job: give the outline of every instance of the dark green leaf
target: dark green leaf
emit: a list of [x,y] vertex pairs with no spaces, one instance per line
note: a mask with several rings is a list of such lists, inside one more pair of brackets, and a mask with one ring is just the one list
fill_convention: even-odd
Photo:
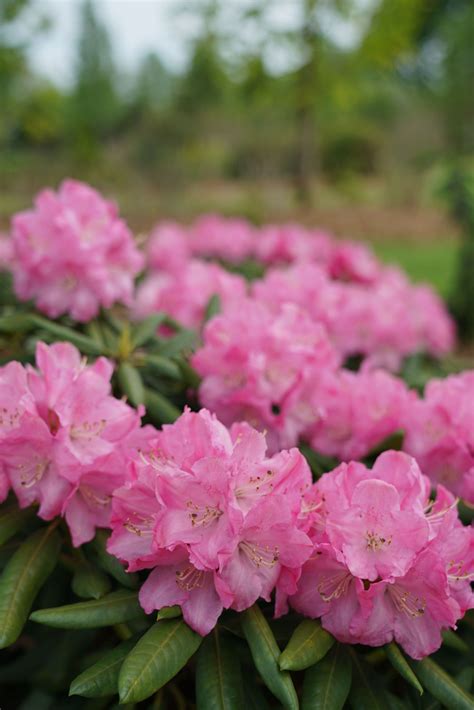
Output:
[[352,668],[350,659],[346,650],[341,644],[337,644],[321,661],[306,671],[304,679],[302,706],[302,710],[341,710],[344,706],[351,686]]
[[98,530],[94,539],[88,548],[95,552],[97,557],[97,561],[100,566],[104,570],[123,586],[132,589],[136,589],[139,585],[139,579],[137,573],[127,573],[122,565],[117,558],[109,554],[106,549],[106,545],[109,535],[105,530]]
[[146,388],[145,393],[145,404],[147,412],[156,424],[172,423],[181,415],[181,411],[167,399],[159,393]]
[[410,665],[425,688],[438,700],[445,706],[451,710],[473,710],[474,706],[474,696],[462,689],[455,681],[452,677],[430,658],[426,658],[421,661],[410,661]]
[[164,356],[168,357],[172,357],[192,351],[196,347],[197,339],[197,335],[195,331],[189,330],[182,330],[176,335],[165,340],[159,345],[159,353]]
[[50,333],[54,338],[54,340],[63,340],[68,341],[75,345],[83,354],[99,355],[103,352],[100,347],[92,338],[80,333],[73,329],[59,324],[37,315],[32,315],[31,318],[34,325]]
[[7,564],[0,579],[0,648],[4,648],[14,642],[20,634],[26,621],[36,595],[56,565],[60,547],[60,539],[53,526],[42,528],[31,535],[14,554]]
[[139,604],[137,593],[129,590],[118,590],[99,599],[36,611],[31,614],[31,620],[45,625],[61,628],[79,629],[104,627],[144,617],[144,613]]
[[447,629],[442,632],[443,644],[448,647],[456,650],[462,653],[469,653],[469,647],[466,643],[460,636],[450,629]]
[[110,580],[104,572],[87,560],[83,560],[78,564],[73,576],[72,583],[72,589],[77,596],[87,599],[99,599],[109,592],[111,587]]
[[350,704],[353,710],[387,710],[388,702],[388,698],[384,688],[381,683],[379,678],[361,656],[351,649],[351,653],[353,668],[353,680],[350,692],[349,699]]
[[244,703],[241,669],[230,638],[216,627],[212,633],[206,638],[199,651],[197,659],[196,676],[196,701],[198,710],[242,710]]
[[30,508],[22,510],[13,505],[6,507],[0,513],[0,546],[7,541],[14,535],[21,530],[27,520],[34,515],[34,511]]
[[182,376],[179,366],[170,359],[158,354],[146,354],[143,359],[146,368],[150,370],[150,372],[160,376],[165,376],[176,380],[180,380]]
[[125,394],[132,405],[137,406],[144,403],[145,399],[145,391],[141,376],[137,369],[134,366],[127,362],[122,362],[117,369],[117,378],[121,391]]
[[156,313],[143,320],[132,328],[132,342],[133,348],[138,348],[145,344],[150,340],[156,336],[158,328],[166,318],[165,313]]
[[397,672],[422,695],[423,693],[423,689],[416,676],[413,672],[403,654],[397,645],[393,642],[385,647],[386,654],[390,662]]
[[251,651],[254,662],[267,687],[280,701],[287,710],[295,710],[299,707],[297,695],[290,674],[286,671],[281,671],[278,664],[278,660],[280,656],[280,651],[269,625],[258,606],[254,605],[242,614],[241,621],[243,630]]
[[335,639],[326,631],[321,626],[320,622],[315,620],[306,619],[296,628],[287,646],[281,655],[279,661],[280,669],[285,670],[304,670],[315,664],[324,657],[334,643]]
[[136,638],[125,641],[112,650],[104,654],[101,659],[74,679],[70,686],[69,695],[78,695],[90,698],[112,695],[118,692],[118,681],[120,669],[125,658],[132,649],[136,643]]
[[202,641],[202,637],[192,631],[182,619],[157,621],[141,638],[125,660],[121,669],[119,679],[119,692],[121,703],[134,702],[139,702],[149,697],[163,686],[179,672],[198,648]]
[[31,315],[26,313],[16,313],[9,315],[0,316],[0,332],[7,333],[15,333],[13,334],[24,332],[32,328],[33,322]]

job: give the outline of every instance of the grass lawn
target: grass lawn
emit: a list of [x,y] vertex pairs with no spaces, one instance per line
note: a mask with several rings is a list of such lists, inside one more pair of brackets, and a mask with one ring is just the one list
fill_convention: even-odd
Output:
[[448,241],[428,243],[414,243],[389,241],[372,244],[373,249],[379,258],[388,263],[396,264],[405,269],[411,279],[418,282],[425,281],[435,286],[441,295],[445,298],[449,296],[456,268],[457,248],[456,241]]

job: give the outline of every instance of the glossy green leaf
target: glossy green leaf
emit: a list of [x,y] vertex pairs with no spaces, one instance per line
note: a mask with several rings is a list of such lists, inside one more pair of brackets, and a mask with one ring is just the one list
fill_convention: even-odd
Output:
[[244,698],[241,669],[229,636],[217,628],[205,639],[198,653],[196,671],[196,696],[197,710],[241,710],[244,706]]
[[444,670],[430,658],[426,658],[421,661],[410,661],[410,665],[425,688],[441,703],[447,708],[451,710],[473,710],[474,706],[474,696],[467,692]]
[[318,663],[307,670],[304,679],[302,703],[302,710],[341,710],[344,706],[350,690],[352,677],[352,665],[346,649],[339,643]]
[[94,539],[87,547],[95,553],[99,565],[104,570],[123,586],[133,590],[139,587],[139,579],[137,573],[127,573],[122,565],[117,558],[111,555],[107,551],[106,546],[109,535],[105,530],[98,530]]
[[423,693],[423,689],[416,676],[410,667],[402,652],[396,644],[393,642],[384,647],[387,657],[392,665],[399,674],[422,695]]
[[99,599],[109,592],[111,588],[111,584],[109,579],[103,571],[87,560],[79,562],[74,573],[72,581],[72,589],[77,596],[87,599]]
[[132,344],[134,348],[140,347],[156,336],[158,328],[167,317],[164,313],[156,313],[143,320],[132,328]]
[[320,622],[315,620],[306,619],[296,628],[287,646],[281,655],[279,661],[280,669],[285,670],[304,670],[315,664],[322,659],[333,645],[336,640],[329,633],[322,628]]
[[31,614],[31,620],[42,624],[59,628],[82,629],[103,627],[121,623],[144,617],[144,613],[139,604],[137,593],[130,590],[119,590],[97,599],[53,608],[38,610]]
[[13,555],[7,564],[0,578],[0,648],[4,648],[14,642],[20,634],[26,621],[35,597],[54,568],[58,558],[61,541],[53,526],[42,528],[31,535]]
[[63,340],[73,343],[83,354],[100,355],[102,351],[98,343],[91,338],[73,329],[59,324],[41,316],[33,315],[31,317],[33,325],[34,325],[46,331],[52,335],[55,340]]
[[147,388],[145,391],[145,404],[147,412],[156,424],[168,423],[172,423],[181,415],[181,411],[178,408],[162,395],[157,392]]
[[389,702],[386,692],[378,676],[359,654],[352,649],[350,652],[352,658],[353,678],[349,696],[349,701],[353,710],[387,710]]
[[269,625],[258,606],[254,605],[242,613],[241,622],[243,630],[251,651],[254,662],[262,678],[269,689],[280,701],[284,707],[290,710],[296,710],[299,706],[297,695],[290,674],[286,671],[280,670],[278,663],[280,655],[280,650]]
[[137,369],[134,366],[127,362],[122,362],[117,369],[117,378],[121,390],[127,397],[129,401],[134,407],[144,403],[145,399],[145,391],[141,376]]
[[158,611],[157,617],[157,621],[164,619],[168,619],[175,618],[182,616],[181,606],[175,605],[173,606],[164,607]]
[[120,669],[124,660],[136,643],[136,638],[125,641],[112,650],[104,654],[101,659],[74,679],[70,686],[69,695],[78,695],[89,698],[104,697],[118,693],[118,681]]
[[199,647],[203,638],[190,629],[182,619],[157,621],[142,637],[124,661],[119,677],[119,692],[121,703],[139,702],[151,696],[177,674]]
[[158,354],[146,354],[143,361],[145,365],[150,372],[160,376],[165,376],[177,380],[181,380],[181,372],[179,366],[170,359]]
[[34,511],[30,508],[20,510],[16,505],[11,505],[0,511],[0,545],[5,543],[23,527],[26,521],[34,515]]

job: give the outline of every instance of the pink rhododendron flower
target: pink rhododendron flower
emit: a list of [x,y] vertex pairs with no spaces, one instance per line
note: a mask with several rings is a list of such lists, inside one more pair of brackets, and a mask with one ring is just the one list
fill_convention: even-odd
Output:
[[404,428],[407,410],[415,404],[417,398],[415,393],[409,390],[403,381],[381,370],[352,372],[347,370],[340,370],[336,372],[324,372],[310,383],[308,390],[308,409],[312,414],[308,416],[308,425],[303,436],[309,441],[314,449],[324,454],[334,456],[342,460],[362,458],[385,439]]
[[190,239],[185,228],[177,223],[168,221],[158,223],[152,231],[147,242],[146,249],[147,263],[154,270],[160,271],[161,270],[176,273],[186,265],[192,255],[191,244]]
[[218,215],[210,215],[201,216],[192,226],[189,231],[189,238],[193,252],[196,256],[213,257],[232,263],[241,262],[253,255],[256,239],[254,228],[245,220],[233,218],[224,218]]
[[74,346],[68,343],[59,343],[49,346],[38,342],[36,354],[37,369],[12,362],[0,369],[0,454],[3,470],[22,507],[39,502],[39,516],[47,520],[63,513],[70,527],[74,544],[78,545],[93,538],[96,526],[107,526],[111,511],[110,496],[112,490],[123,483],[127,459],[135,445],[133,438],[140,422],[140,414],[123,402],[111,396],[110,380],[113,365],[101,357],[93,365],[87,366]]
[[282,225],[267,225],[261,228],[255,240],[255,254],[258,260],[266,264],[277,264],[298,262],[302,263],[313,262],[324,264],[329,260],[332,249],[331,238],[326,233],[317,231],[310,231],[299,225],[293,224],[286,224]]
[[256,427],[267,431],[267,439],[272,450],[295,444],[303,427],[306,414],[305,403],[308,381],[319,376],[320,370],[335,370],[339,363],[339,357],[329,341],[324,327],[313,322],[306,312],[291,304],[285,304],[276,316],[263,304],[248,299],[240,302],[237,308],[230,309],[207,322],[203,335],[204,345],[192,357],[192,364],[203,379],[199,392],[201,402],[214,411],[225,424],[244,419]]
[[328,268],[329,273],[332,278],[344,281],[353,281],[368,284],[373,283],[381,276],[381,266],[372,251],[362,244],[347,242],[341,242],[335,244],[329,261]]
[[401,452],[387,451],[378,458],[372,470],[356,462],[343,464],[320,479],[307,499],[309,505],[301,511],[310,521],[308,532],[314,543],[313,552],[293,586],[288,576],[282,576],[277,583],[277,612],[284,613],[288,602],[297,611],[313,618],[321,618],[322,625],[342,642],[378,646],[396,640],[412,658],[419,659],[437,650],[441,644],[441,630],[453,626],[474,603],[470,582],[474,575],[474,528],[462,526],[458,518],[453,496],[440,485],[434,502],[429,500],[430,482],[421,473],[414,459]]
[[37,196],[34,209],[16,214],[12,222],[12,238],[14,249],[14,285],[17,296],[22,300],[33,299],[38,308],[53,318],[65,313],[80,321],[88,321],[98,313],[100,306],[109,307],[116,301],[131,305],[134,277],[142,268],[143,258],[134,245],[132,235],[124,222],[117,215],[116,207],[87,185],[71,180],[65,180],[57,192],[45,189]]
[[195,414],[187,410],[174,424],[164,426],[138,462],[131,464],[131,474],[126,484],[115,492],[113,498],[112,533],[108,546],[109,551],[128,564],[130,570],[149,568],[153,570],[140,591],[140,602],[147,613],[165,606],[180,604],[185,620],[203,636],[212,629],[223,608],[246,609],[260,597],[268,599],[280,575],[288,572],[296,577],[312,550],[311,541],[299,526],[302,493],[310,487],[310,471],[302,455],[295,449],[269,458],[266,453],[265,438],[246,424],[238,424],[230,431],[205,409]]
[[435,482],[441,483],[457,495],[466,499],[469,504],[474,504],[474,371],[467,371],[458,375],[452,375],[443,380],[431,380],[426,387],[424,398],[419,400],[406,411],[404,450],[416,457],[423,471]]
[[159,273],[148,276],[138,288],[134,310],[135,316],[140,319],[157,312],[162,311],[170,315],[185,326],[199,328],[204,318],[206,307],[213,295],[219,296],[223,309],[233,304],[238,305],[245,297],[247,287],[244,279],[240,276],[231,274],[217,264],[213,264],[191,260],[178,271],[171,273]]

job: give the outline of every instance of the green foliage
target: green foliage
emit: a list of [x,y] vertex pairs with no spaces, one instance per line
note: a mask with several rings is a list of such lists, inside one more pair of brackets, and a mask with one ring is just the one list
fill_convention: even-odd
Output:
[[351,686],[352,670],[351,662],[346,649],[339,643],[318,663],[307,670],[304,679],[302,706],[302,710],[342,710],[346,701]]
[[329,633],[322,628],[320,622],[308,619],[303,621],[295,630],[287,646],[279,658],[279,665],[281,670],[304,670],[317,663],[322,659],[333,645],[335,640]]
[[215,629],[204,641],[198,653],[196,671],[196,701],[198,710],[239,710],[244,707],[244,695],[240,662],[236,654],[232,638],[225,632]]

